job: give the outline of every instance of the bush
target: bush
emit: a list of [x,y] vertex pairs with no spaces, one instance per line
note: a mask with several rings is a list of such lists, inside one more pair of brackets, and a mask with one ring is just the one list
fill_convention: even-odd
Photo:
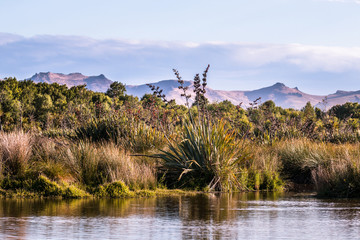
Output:
[[37,192],[42,196],[48,197],[49,196],[62,196],[63,194],[63,189],[56,183],[43,176],[39,176],[34,182],[31,187],[33,191]]
[[62,197],[65,198],[79,198],[89,196],[86,192],[72,185],[71,186],[65,187],[62,193]]
[[98,187],[95,192],[95,196],[102,197],[120,198],[125,197],[130,197],[134,196],[134,193],[129,190],[129,189],[124,182],[120,181],[117,181],[112,183],[103,185]]

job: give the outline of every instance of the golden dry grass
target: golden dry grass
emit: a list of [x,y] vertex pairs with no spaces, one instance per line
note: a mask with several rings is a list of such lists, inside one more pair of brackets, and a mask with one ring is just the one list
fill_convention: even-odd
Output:
[[19,131],[15,132],[8,133],[0,132],[0,148],[1,170],[2,174],[19,175],[23,175],[28,167],[28,163],[31,157],[32,151],[32,138],[31,134],[29,134]]

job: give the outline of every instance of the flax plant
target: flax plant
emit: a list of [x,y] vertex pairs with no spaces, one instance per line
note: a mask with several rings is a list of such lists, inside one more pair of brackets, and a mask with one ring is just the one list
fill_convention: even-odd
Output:
[[220,191],[245,190],[245,187],[237,180],[241,174],[240,166],[249,156],[249,152],[247,147],[244,143],[237,140],[233,131],[227,129],[225,122],[221,120],[213,123],[207,122],[201,122],[199,126],[197,123],[189,122],[184,125],[184,130],[181,134],[181,139],[180,143],[169,143],[169,150],[164,150],[156,156],[164,160],[164,165],[170,172],[179,174],[178,180],[181,180],[184,175],[191,175],[194,181],[198,180],[198,183],[204,181],[209,191],[215,190]]
[[160,158],[164,161],[164,166],[170,175],[174,174],[178,176],[178,182],[187,177],[189,182],[196,182],[197,187],[204,185],[207,190],[212,191],[214,190],[221,191],[244,190],[245,188],[238,180],[241,174],[241,164],[248,158],[249,154],[248,148],[244,141],[237,140],[234,131],[229,130],[225,120],[211,120],[206,111],[206,106],[207,100],[205,96],[206,79],[209,65],[204,72],[201,80],[199,74],[195,75],[194,81],[195,103],[197,107],[198,113],[197,119],[191,115],[189,100],[190,96],[187,92],[188,89],[183,87],[183,82],[177,70],[173,70],[180,84],[179,89],[183,90],[182,96],[186,98],[189,115],[188,119],[185,123],[179,137],[180,141],[176,141],[168,139],[168,146],[167,150],[162,150],[160,154],[154,156]]

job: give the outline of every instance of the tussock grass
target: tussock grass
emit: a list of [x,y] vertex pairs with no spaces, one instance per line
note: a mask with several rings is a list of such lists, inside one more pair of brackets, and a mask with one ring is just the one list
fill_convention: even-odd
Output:
[[277,153],[282,165],[282,172],[285,177],[296,183],[301,184],[307,184],[312,182],[311,171],[316,168],[319,164],[321,162],[328,158],[329,153],[327,152],[324,144],[312,142],[305,139],[298,140],[287,140],[279,142],[274,148]]
[[319,195],[334,197],[360,197],[360,144],[347,144],[331,146],[331,144],[327,144],[327,148],[331,148],[332,152],[328,149],[331,154],[331,156],[319,164],[316,168],[312,170],[312,178]]
[[19,131],[15,132],[8,133],[0,132],[0,147],[1,171],[3,175],[14,175],[19,176],[24,175],[29,166],[29,161],[31,157],[32,151],[32,135]]
[[[23,191],[42,196],[52,196],[73,197],[84,196],[88,195],[76,186],[78,185],[82,188],[94,189],[101,185],[108,185],[117,182],[121,182],[126,186],[133,190],[142,189],[156,189],[156,175],[154,166],[151,165],[132,157],[117,145],[111,142],[98,143],[84,142],[85,141],[74,142],[63,139],[52,139],[21,132],[4,133],[0,132],[0,148],[1,172],[0,187],[8,191],[16,192]],[[24,194],[16,195],[21,196]]]
[[122,181],[133,188],[152,188],[156,186],[156,179],[154,169],[150,166],[144,163],[137,162],[124,151],[119,149],[114,143],[107,143],[97,144],[81,141],[78,143],[73,145],[63,153],[63,160],[68,169],[71,169],[71,175],[80,183],[90,186],[94,186],[117,181]]
[[108,143],[100,145],[98,155],[100,160],[105,163],[109,178],[108,177],[109,182],[122,181],[127,185],[134,189],[139,188],[155,188],[156,184],[156,180],[155,169],[151,166],[145,162],[136,161],[136,160],[123,150],[118,148],[114,143]]
[[277,152],[282,164],[282,173],[284,177],[296,183],[300,183],[313,184],[316,190],[320,195],[336,197],[355,197],[360,196],[360,144],[336,144],[320,142],[315,142],[304,139],[296,140],[289,140],[278,143],[275,147],[275,151]]
[[37,136],[34,140],[33,148],[32,161],[32,168],[37,174],[45,176],[54,181],[62,181],[69,182],[73,181],[73,179],[65,165],[60,156],[63,151],[67,148],[68,143],[64,141],[59,141],[52,139]]

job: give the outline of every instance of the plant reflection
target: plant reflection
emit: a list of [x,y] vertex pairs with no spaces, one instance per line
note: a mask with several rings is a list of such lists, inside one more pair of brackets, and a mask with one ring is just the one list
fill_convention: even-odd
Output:
[[[39,199],[35,200],[5,199],[0,199],[0,207],[1,237],[8,238],[26,239],[29,235],[36,238],[36,231],[44,231],[43,236],[47,238],[59,236],[61,229],[75,229],[87,234],[92,238],[104,227],[115,236],[124,236],[132,231],[146,238],[149,235],[143,235],[147,231],[161,237],[171,237],[187,239],[221,239],[225,238],[236,239],[243,238],[245,233],[250,235],[257,231],[264,231],[260,234],[265,234],[277,230],[271,229],[277,225],[282,228],[290,221],[306,221],[308,228],[312,227],[311,218],[317,223],[325,218],[335,223],[342,222],[345,229],[341,230],[350,236],[356,232],[359,226],[360,214],[359,200],[323,200],[293,196],[289,196],[283,193],[255,193],[211,194],[200,194],[193,196],[180,196],[145,198],[127,199],[87,199],[69,200]],[[39,219],[46,225],[43,229],[39,230],[36,224]],[[336,234],[335,230],[328,232]],[[59,224],[59,219],[64,222]],[[74,235],[75,238],[82,235]]]

